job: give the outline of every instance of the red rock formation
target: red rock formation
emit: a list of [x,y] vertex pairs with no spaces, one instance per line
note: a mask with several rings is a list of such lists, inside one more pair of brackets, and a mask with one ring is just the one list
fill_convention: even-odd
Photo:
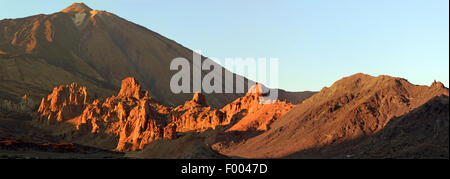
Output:
[[272,104],[261,104],[263,92],[261,84],[258,84],[250,88],[249,92],[244,96],[227,105],[223,108],[219,110],[213,109],[207,106],[205,96],[199,93],[195,93],[192,99],[184,104],[172,109],[170,116],[171,122],[177,125],[177,132],[196,131],[202,131],[210,128],[214,129],[218,126],[233,125],[228,131],[267,130],[272,123],[282,115],[294,107],[294,105],[279,101],[276,101]]
[[262,131],[267,130],[272,123],[294,107],[295,105],[277,100],[271,104],[261,104],[263,103],[259,100],[263,100],[263,85],[257,84],[250,88],[247,94],[243,97],[239,98],[233,102],[225,106],[220,110],[227,114],[226,121],[231,124],[235,124],[227,131],[239,131],[258,130]]
[[224,125],[229,124],[224,120],[225,116],[223,112],[220,111],[207,106],[206,105],[206,100],[204,95],[199,93],[195,93],[191,101],[184,102],[186,103],[171,110],[169,117],[170,121],[177,126],[176,130],[177,132],[196,131],[200,131],[205,130],[210,128],[214,128],[219,125]]
[[[149,143],[150,141],[164,137],[164,128],[166,125],[166,116],[168,112],[167,108],[161,105],[156,101],[145,94],[134,78],[127,78],[122,81],[122,87],[118,95],[102,100],[95,100],[91,103],[87,103],[85,96],[87,96],[85,87],[79,87],[75,83],[68,87],[63,86],[55,88],[54,92],[45,99],[44,98],[38,111],[40,114],[40,119],[46,119],[50,121],[65,121],[74,125],[77,130],[82,133],[103,133],[118,136],[119,140],[116,149],[120,151],[133,150],[141,149],[143,145]],[[176,138],[176,133],[167,136],[171,138]]]
[[88,102],[88,97],[87,92],[85,87],[81,87],[74,83],[64,86],[62,85],[54,88],[52,93],[46,98],[43,98],[40,106],[38,110],[40,114],[40,120],[44,120],[49,122],[56,121],[62,121],[70,119],[80,114],[85,106]]
[[149,100],[144,99],[139,101],[138,105],[131,110],[125,122],[122,126],[120,132],[120,136],[117,148],[117,150],[133,150],[142,149],[144,144],[146,144],[156,139],[163,138],[164,134],[165,118],[160,118],[156,115],[156,111],[150,107]]
[[136,82],[135,78],[131,77],[128,77],[123,80],[121,84],[121,89],[118,95],[118,96],[129,97],[133,97],[137,99],[141,99],[146,94],[142,91],[141,86],[141,85]]
[[207,105],[206,99],[204,95],[199,93],[194,94],[192,100],[184,102],[185,104],[172,108],[168,108],[162,105],[152,98],[148,96],[148,92],[144,92],[134,78],[130,77],[123,80],[120,91],[117,96],[113,96],[102,100],[95,100],[89,104],[87,97],[86,88],[73,84],[69,86],[61,86],[54,89],[53,93],[46,98],[44,98],[38,111],[40,115],[41,120],[56,122],[57,121],[72,124],[79,133],[84,134],[94,133],[103,134],[110,134],[119,138],[117,143],[116,150],[123,151],[142,149],[144,145],[161,138],[177,139],[177,132],[196,131],[203,131],[209,129],[214,129],[218,126],[238,123],[229,130],[248,130],[252,129],[261,130],[267,130],[269,125],[294,106],[293,105],[278,101],[272,104],[260,104],[259,100],[262,94],[261,86],[256,86],[245,96],[228,105],[222,110],[213,109]]

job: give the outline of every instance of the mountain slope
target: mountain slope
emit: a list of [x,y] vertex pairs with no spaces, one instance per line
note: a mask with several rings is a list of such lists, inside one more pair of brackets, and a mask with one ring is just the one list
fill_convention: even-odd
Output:
[[221,151],[223,154],[235,156],[264,158],[281,157],[303,150],[336,144],[365,136],[372,135],[380,131],[388,124],[391,119],[405,114],[425,103],[436,96],[444,95],[448,96],[449,91],[441,83],[435,82],[429,87],[425,86],[417,86],[410,83],[404,79],[386,76],[373,77],[365,74],[357,74],[342,79],[336,82],[329,88],[325,88],[293,109],[283,116],[273,124],[271,129],[264,133],[226,150]]
[[[4,99],[13,99],[27,94],[33,99],[38,101],[52,90],[54,86],[75,82],[80,85],[85,86],[90,90],[91,95],[104,97],[109,96],[119,89],[121,80],[127,77],[132,76],[139,80],[145,89],[152,89],[149,95],[166,105],[180,105],[190,98],[192,94],[173,94],[170,90],[169,82],[175,71],[170,70],[169,65],[172,59],[179,57],[187,58],[191,63],[194,55],[191,50],[150,30],[105,11],[92,10],[83,3],[75,3],[60,12],[47,15],[42,14],[18,19],[5,19],[0,21],[0,96]],[[244,94],[225,93],[223,94],[206,94],[209,100],[209,104],[215,108],[219,108]],[[291,97],[293,102],[298,102],[308,95],[294,93],[290,95],[279,95]],[[231,73],[223,68],[222,73]],[[202,70],[202,77],[208,72]],[[226,83],[234,83],[234,81],[226,81]],[[289,92],[279,91],[284,94]],[[294,99],[297,95],[300,99]]]
[[402,116],[391,119],[384,129],[372,136],[367,136],[345,142],[302,151],[287,156],[287,158],[443,158],[449,159],[449,96],[442,95],[434,97],[426,103],[410,112]]
[[365,143],[366,149],[360,157],[361,158],[377,157],[394,158],[449,158],[449,97],[444,95],[435,97],[423,105],[407,114],[400,117],[392,119],[383,130],[376,134],[372,139]]

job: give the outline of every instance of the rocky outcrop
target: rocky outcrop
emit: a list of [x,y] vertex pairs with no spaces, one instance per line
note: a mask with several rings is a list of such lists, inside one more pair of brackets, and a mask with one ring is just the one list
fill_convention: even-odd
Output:
[[[135,78],[131,77],[127,77],[129,78],[124,79],[121,84],[121,89],[118,95],[118,96],[127,97],[133,97],[137,99],[141,99],[145,95],[144,91],[142,91],[141,85],[136,82]],[[148,91],[147,94],[148,96]]]
[[261,86],[256,86],[245,96],[219,110],[208,106],[205,96],[200,93],[195,93],[192,99],[174,108],[166,107],[150,97],[148,91],[144,91],[134,78],[130,77],[122,81],[120,92],[116,95],[102,100],[97,99],[90,102],[85,87],[81,87],[76,84],[56,87],[48,97],[43,99],[38,111],[38,120],[47,124],[62,122],[70,124],[80,135],[87,134],[105,134],[116,136],[118,140],[115,149],[119,151],[137,150],[142,149],[144,145],[158,139],[177,139],[177,132],[184,132],[193,131],[200,132],[209,129],[214,129],[218,126],[224,126],[235,125],[229,130],[267,130],[271,124],[282,115],[293,107],[293,105],[278,101],[272,104],[260,104],[259,100],[262,94]]
[[226,121],[234,125],[227,131],[246,131],[251,130],[264,131],[270,128],[270,125],[278,119],[287,112],[291,110],[295,105],[281,101],[277,100],[270,104],[262,104],[261,100],[263,100],[262,96],[264,95],[263,91],[263,87],[260,83],[252,86],[246,95],[225,106],[220,110],[226,114]]
[[87,103],[88,104],[89,100],[86,89],[86,87],[81,87],[75,83],[71,83],[73,84],[63,86],[63,85],[54,88],[52,93],[46,98],[43,98],[40,106],[37,113],[40,113],[39,120],[49,122],[59,121],[63,121],[71,119],[79,115],[83,110]]
[[35,101],[31,99],[25,94],[25,95],[15,100],[8,100],[6,99],[0,100],[0,109],[6,111],[10,112],[23,113],[29,113],[34,112],[35,108],[37,105]]
[[251,87],[247,94],[243,97],[237,99],[223,108],[219,110],[208,107],[204,95],[199,93],[195,93],[192,99],[184,104],[172,109],[170,116],[171,122],[177,125],[177,132],[196,131],[202,131],[210,128],[214,129],[218,126],[227,126],[231,127],[226,131],[249,131],[247,130],[263,131],[268,129],[272,123],[294,107],[292,104],[280,101],[276,101],[271,104],[264,104],[261,102],[263,94],[262,85],[258,84]]
[[178,106],[172,109],[169,115],[169,119],[173,124],[177,126],[176,130],[177,132],[196,131],[202,131],[211,128],[215,128],[216,126],[229,124],[225,120],[225,114],[217,109],[213,109],[210,107],[206,106],[206,100],[204,95],[199,93],[195,93],[192,100],[188,101],[183,105]]
[[142,149],[144,145],[156,139],[164,138],[164,128],[166,124],[165,119],[160,117],[155,110],[150,107],[150,101],[146,100],[142,100],[130,111],[128,116],[124,123],[121,123],[120,136],[117,148],[117,150],[133,150]]
[[[122,81],[122,87],[118,95],[107,98],[103,100],[95,100],[91,103],[88,103],[86,89],[75,84],[68,86],[61,86],[54,89],[53,93],[46,98],[44,98],[38,111],[40,121],[53,121],[66,122],[72,124],[79,133],[95,133],[108,134],[118,136],[119,140],[117,144],[116,150],[123,151],[140,149],[146,144],[153,140],[164,137],[164,129],[167,124],[166,120],[166,116],[168,112],[167,108],[161,105],[154,99],[148,97],[148,93],[144,92],[134,78],[127,78]],[[172,133],[167,137],[176,138],[176,133]]]

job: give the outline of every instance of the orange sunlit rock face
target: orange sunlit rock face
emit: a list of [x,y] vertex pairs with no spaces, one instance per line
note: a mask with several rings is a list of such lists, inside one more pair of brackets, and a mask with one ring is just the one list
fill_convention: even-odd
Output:
[[125,79],[124,79],[121,84],[121,89],[118,95],[118,96],[129,97],[133,97],[137,99],[144,97],[144,93],[141,88],[141,85],[137,83],[135,79],[133,77],[129,77]]
[[184,105],[178,106],[172,109],[169,116],[169,120],[177,126],[177,132],[196,131],[200,131],[205,130],[210,128],[214,128],[219,125],[224,125],[228,124],[224,121],[225,115],[221,111],[214,109],[206,105],[205,95],[199,93],[195,93],[192,100],[186,101]]
[[243,97],[219,110],[208,106],[205,96],[200,93],[195,93],[192,99],[184,104],[173,108],[164,106],[149,96],[148,91],[143,91],[140,85],[132,76],[123,80],[120,91],[117,96],[113,96],[102,100],[97,99],[90,102],[85,87],[81,87],[76,84],[56,87],[48,97],[43,99],[38,111],[40,121],[49,124],[57,122],[65,122],[71,124],[81,133],[91,133],[110,134],[119,138],[117,143],[116,150],[120,151],[137,150],[154,140],[163,138],[176,139],[178,132],[196,131],[200,132],[208,129],[214,129],[218,126],[230,126],[229,131],[236,130],[267,130],[272,123],[282,115],[291,109],[294,105],[279,101],[269,104],[260,104],[259,97],[263,94],[259,92],[261,87],[257,85]]
[[[116,149],[120,151],[141,149],[143,145],[153,140],[164,137],[164,129],[167,124],[166,116],[169,110],[150,97],[141,88],[134,78],[127,78],[122,81],[122,87],[118,95],[107,98],[103,100],[95,100],[91,103],[87,103],[85,99],[87,95],[85,87],[80,87],[76,84],[66,87],[62,86],[55,88],[52,94],[47,97],[47,99],[44,98],[38,111],[42,120],[66,122],[73,124],[78,131],[83,132],[112,134],[118,136],[119,140]],[[168,137],[174,139],[174,134],[168,135]]]
[[58,121],[62,121],[70,119],[78,115],[83,109],[88,102],[88,97],[87,92],[85,87],[81,87],[74,83],[64,86],[62,85],[54,88],[52,93],[46,98],[43,98],[40,106],[38,111],[41,115],[40,120],[48,122]]
[[235,124],[227,131],[241,131],[256,130],[263,131],[268,129],[273,122],[274,122],[287,112],[291,110],[295,105],[277,100],[271,104],[261,104],[262,97],[263,93],[263,88],[261,84],[256,84],[250,88],[248,93],[243,97],[239,98],[221,109],[227,115],[225,120],[229,123]]

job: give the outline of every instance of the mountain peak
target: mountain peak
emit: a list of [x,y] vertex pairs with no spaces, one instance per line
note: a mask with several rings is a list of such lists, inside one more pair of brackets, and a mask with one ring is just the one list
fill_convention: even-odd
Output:
[[431,87],[438,88],[445,88],[444,84],[442,82],[434,80],[432,84],[431,83]]
[[82,3],[74,3],[70,6],[66,8],[63,10],[62,11],[62,12],[67,13],[78,13],[91,11],[92,9],[88,7],[88,6],[81,2]]

